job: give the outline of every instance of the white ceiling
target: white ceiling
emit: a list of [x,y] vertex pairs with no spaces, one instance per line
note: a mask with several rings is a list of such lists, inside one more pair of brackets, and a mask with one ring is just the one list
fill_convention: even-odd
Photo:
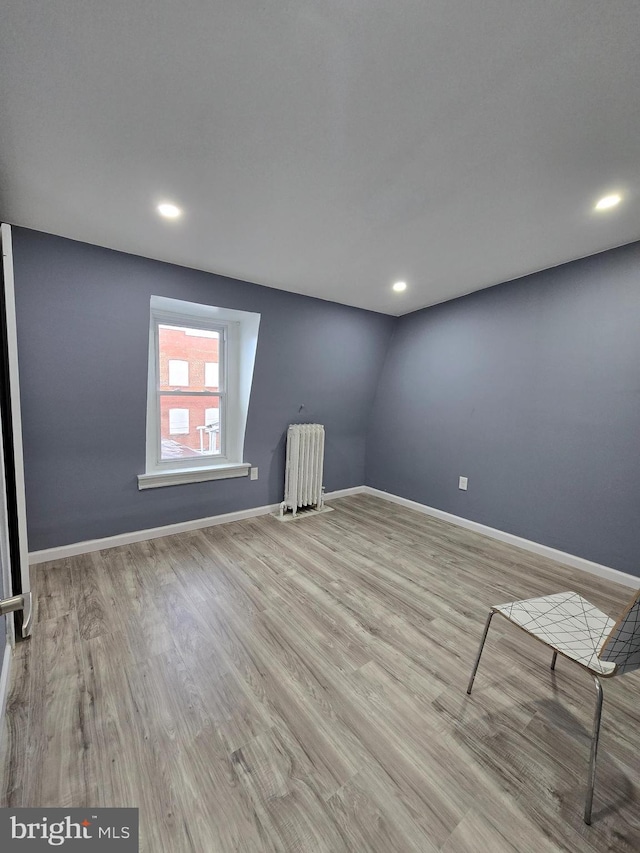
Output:
[[[0,22],[0,217],[11,222],[105,246],[396,315],[640,238],[640,3],[636,0],[484,0],[474,3],[464,0],[217,0],[3,0]],[[593,202],[614,189],[625,193],[625,202],[609,214],[593,214]],[[154,214],[155,203],[166,198],[185,208],[180,222],[166,222]],[[405,294],[394,294],[389,287],[398,278],[408,282]]]

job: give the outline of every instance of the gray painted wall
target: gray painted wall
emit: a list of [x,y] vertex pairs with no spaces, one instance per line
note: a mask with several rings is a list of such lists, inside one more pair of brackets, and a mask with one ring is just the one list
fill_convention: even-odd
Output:
[[[289,423],[304,420],[325,423],[327,434],[324,481],[328,491],[363,484],[366,432],[377,384],[394,321],[389,317],[117,252],[16,227],[13,235],[29,540],[30,551],[279,502],[283,495],[285,430]],[[260,468],[258,482],[245,478],[138,491],[136,475],[144,471],[149,302],[152,294],[258,312],[262,315],[246,436],[245,459]]]
[[[381,381],[368,438],[367,484],[639,576],[640,572],[640,242],[408,315],[398,320]],[[458,475],[469,476],[468,492],[458,490]]]
[[[282,498],[285,429],[305,403],[304,419],[327,424],[325,483],[328,490],[367,484],[640,576],[640,452],[640,243],[588,258],[396,319],[17,228],[13,229],[30,550],[34,550],[277,502]],[[244,458],[260,468],[260,480],[236,479],[138,492],[136,477],[144,468],[148,312],[151,293],[259,312],[262,317]],[[457,490],[458,475],[470,477],[467,493]]]

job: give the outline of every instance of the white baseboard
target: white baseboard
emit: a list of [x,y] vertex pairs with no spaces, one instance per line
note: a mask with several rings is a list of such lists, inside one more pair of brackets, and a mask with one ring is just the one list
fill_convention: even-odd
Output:
[[640,589],[640,578],[632,575],[538,543],[517,536],[449,513],[369,486],[364,486],[360,491],[366,494],[378,497],[433,517],[456,525],[497,540],[598,576],[636,589]]
[[360,486],[351,487],[331,492],[325,494],[325,500],[331,500],[335,499],[349,496],[363,493],[367,487],[362,485],[358,485]]
[[[586,572],[636,589],[640,588],[640,578],[629,574],[485,525],[369,486],[356,486],[327,493],[325,499],[329,500],[363,493],[381,498],[416,511],[461,527]],[[35,564],[161,537],[278,512],[280,504],[273,504],[165,526],[135,531],[104,538],[81,542],[29,553],[29,563]]]
[[[272,504],[238,511],[159,527],[134,531],[103,538],[84,541],[32,552],[29,555],[29,563],[33,565],[105,549],[204,528],[269,514],[279,511],[280,504]],[[324,499],[329,500],[362,492],[365,487],[358,486],[327,493]]]
[[2,667],[0,675],[0,745],[5,729],[4,723],[11,678],[11,671],[13,652],[12,646],[7,642],[4,653],[2,663]]
[[241,520],[271,513],[279,510],[279,504],[274,504],[178,523],[152,528],[134,531],[103,538],[78,542],[29,553],[29,563],[34,564],[56,560],[109,548],[130,544],[212,526]]

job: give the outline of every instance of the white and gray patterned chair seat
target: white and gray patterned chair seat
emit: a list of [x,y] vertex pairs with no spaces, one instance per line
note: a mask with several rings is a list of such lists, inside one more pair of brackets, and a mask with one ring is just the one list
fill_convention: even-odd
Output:
[[576,662],[588,670],[594,680],[596,689],[596,705],[590,751],[588,785],[585,801],[584,822],[589,825],[591,821],[603,697],[600,677],[610,677],[640,670],[640,591],[636,592],[616,622],[577,593],[570,591],[518,601],[491,607],[486,622],[478,653],[470,677],[467,693],[471,692],[493,615],[498,613],[554,650],[550,669],[555,670],[557,655],[560,654]]
[[615,625],[615,621],[575,592],[568,591],[556,594],[518,601],[496,606],[492,608],[558,652],[605,677],[614,674],[616,664],[598,658],[605,640]]

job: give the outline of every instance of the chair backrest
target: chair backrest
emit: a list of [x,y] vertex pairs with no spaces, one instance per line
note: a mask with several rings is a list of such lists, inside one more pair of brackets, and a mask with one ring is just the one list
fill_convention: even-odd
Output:
[[623,674],[640,668],[640,591],[638,591],[626,607],[602,645],[598,656],[602,660],[617,664],[616,674]]

